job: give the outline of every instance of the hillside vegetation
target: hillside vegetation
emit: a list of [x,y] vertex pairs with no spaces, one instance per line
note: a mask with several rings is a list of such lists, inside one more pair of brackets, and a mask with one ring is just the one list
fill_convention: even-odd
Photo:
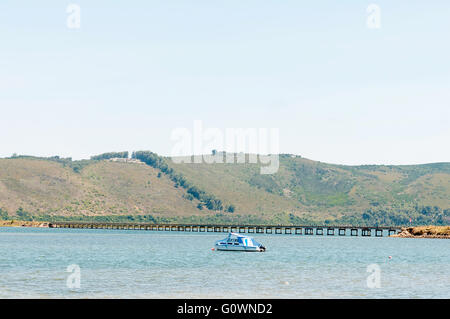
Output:
[[109,153],[93,156],[91,160],[75,161],[58,157],[44,158],[20,156],[0,160],[0,219],[44,220],[73,219],[77,220],[146,221],[220,222],[296,224],[301,223],[407,225],[411,219],[413,224],[427,224],[450,225],[450,163],[439,163],[420,165],[394,166],[375,165],[351,166],[327,164],[287,154],[280,156],[280,168],[276,174],[260,175],[260,164],[177,164],[152,152],[140,151],[132,154],[133,161],[127,160],[128,152]]

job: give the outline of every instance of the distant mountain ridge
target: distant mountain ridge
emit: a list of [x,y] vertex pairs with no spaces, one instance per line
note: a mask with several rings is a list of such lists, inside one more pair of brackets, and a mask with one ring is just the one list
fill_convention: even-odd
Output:
[[169,221],[195,222],[199,221],[295,224],[300,222],[365,224],[408,224],[410,219],[415,224],[432,223],[446,225],[450,224],[450,163],[438,163],[418,165],[369,165],[349,166],[323,163],[288,154],[281,154],[279,172],[269,175],[260,175],[260,164],[205,164],[176,164],[169,158],[147,151],[139,151],[132,154],[134,161],[122,160],[128,157],[128,152],[98,154],[90,160],[76,161],[59,157],[43,158],[24,156],[0,159],[0,218],[47,219]]

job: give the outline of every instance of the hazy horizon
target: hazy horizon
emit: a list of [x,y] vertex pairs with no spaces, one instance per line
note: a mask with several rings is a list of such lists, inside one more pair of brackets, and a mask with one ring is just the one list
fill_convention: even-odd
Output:
[[[450,163],[450,161],[432,162],[421,163],[405,164],[369,164],[371,163],[365,164],[345,164],[329,162],[325,162],[318,159],[309,158],[301,155],[302,154],[284,153],[276,153],[279,155],[287,155],[298,156],[304,159],[333,165],[356,166],[374,165],[385,166],[401,166],[416,165],[420,165]],[[13,158],[14,155],[19,156],[17,157],[24,156],[49,158],[51,157],[58,156],[61,158],[70,158],[74,161],[81,160],[90,160],[90,156],[101,155],[101,153],[92,154],[88,157],[84,158],[74,158],[71,156],[62,156],[58,154],[46,155],[24,154],[18,154],[16,153],[9,156],[0,157],[0,159],[4,159]],[[211,155],[210,154],[203,154],[196,154],[184,156],[174,156],[177,157],[187,157],[194,156]],[[150,149],[145,149],[147,150],[141,149],[143,150],[136,150],[128,151],[130,159],[133,151],[153,151]],[[175,157],[168,154],[158,154],[159,156],[168,157]],[[114,150],[110,152],[124,152],[128,150]],[[260,155],[259,152],[255,154]],[[188,162],[184,164],[189,164]]]

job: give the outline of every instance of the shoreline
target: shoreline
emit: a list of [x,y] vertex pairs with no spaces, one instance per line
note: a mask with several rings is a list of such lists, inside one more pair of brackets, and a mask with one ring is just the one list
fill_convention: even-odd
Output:
[[29,221],[11,220],[0,220],[0,227],[30,227],[45,228],[49,228],[49,222],[33,221]]
[[[413,227],[402,227],[400,233],[388,236],[394,238],[422,238],[445,239],[450,239],[450,226],[415,226]],[[8,220],[0,220],[0,227],[22,227],[45,228],[51,228],[51,222],[35,221]]]
[[402,227],[400,233],[392,235],[388,237],[403,238],[423,238],[446,239],[450,239],[450,226],[417,226],[415,227]]

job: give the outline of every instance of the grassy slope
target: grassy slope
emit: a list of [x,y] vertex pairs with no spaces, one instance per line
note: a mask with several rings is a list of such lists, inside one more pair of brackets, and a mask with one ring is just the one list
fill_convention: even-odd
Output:
[[[225,205],[232,204],[236,207],[235,215],[253,215],[268,220],[275,214],[285,212],[302,217],[325,220],[337,218],[347,214],[362,213],[367,209],[411,207],[416,204],[438,206],[444,209],[450,208],[450,163],[403,166],[348,166],[327,164],[284,154],[280,159],[280,169],[275,175],[260,175],[258,164],[180,164],[168,163],[175,171],[183,174],[189,182],[222,200]],[[150,214],[156,216],[206,216],[216,214],[206,210],[201,211],[196,208],[198,201],[185,199],[186,190],[178,187],[165,175],[157,177],[159,170],[146,165],[101,161],[93,161],[77,173],[70,167],[50,160],[17,158],[13,159],[0,159],[0,207],[12,214],[20,207],[34,215],[49,214],[69,216],[84,215],[123,215]]]
[[394,208],[411,207],[415,204],[437,206],[444,208],[450,208],[450,163],[404,166],[353,166],[333,165],[285,155],[280,158],[280,170],[275,175],[260,175],[258,164],[170,164],[174,169],[180,172],[200,187],[214,194],[220,194],[220,197],[235,204],[238,212],[267,212],[271,213],[281,210],[290,212],[300,216],[307,212],[309,216],[337,217],[347,213],[360,212],[370,208]]
[[24,210],[33,214],[83,215],[122,214],[138,214],[142,213],[158,215],[162,213],[167,214],[200,214],[194,203],[183,198],[184,191],[174,187],[172,182],[168,180],[166,176],[157,177],[157,170],[148,166],[143,165],[109,162],[94,162],[83,169],[80,174],[75,173],[72,169],[55,162],[36,159],[0,159],[0,207],[11,213],[16,211],[20,206]]

